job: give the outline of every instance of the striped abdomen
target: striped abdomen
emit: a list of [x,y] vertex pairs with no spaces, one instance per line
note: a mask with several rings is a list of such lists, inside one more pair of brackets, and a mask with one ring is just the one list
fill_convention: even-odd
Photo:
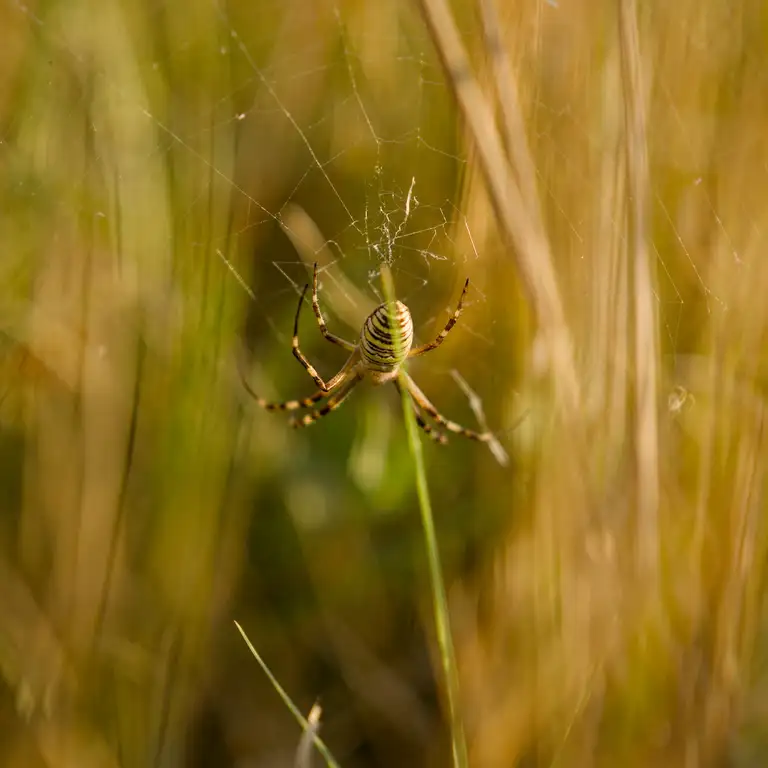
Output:
[[393,315],[394,327],[390,327],[390,319],[387,304],[382,304],[369,315],[364,324],[361,334],[360,351],[362,359],[367,369],[374,374],[374,379],[382,381],[392,377],[385,374],[395,374],[407,357],[413,342],[413,323],[410,312],[401,301],[395,302]]

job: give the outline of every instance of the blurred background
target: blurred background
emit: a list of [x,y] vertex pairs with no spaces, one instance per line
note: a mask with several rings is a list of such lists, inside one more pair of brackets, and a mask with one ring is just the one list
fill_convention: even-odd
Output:
[[[511,460],[503,467],[486,447],[454,435],[447,446],[424,445],[449,600],[470,766],[759,766],[768,756],[765,409],[768,368],[768,8],[762,0],[630,3],[601,0],[499,2],[489,29],[486,1],[456,0],[452,12],[471,64],[448,77],[419,3],[406,0],[0,0],[0,766],[43,766],[292,766],[301,732],[233,626],[236,619],[302,712],[322,702],[322,734],[342,767],[450,765],[450,735],[410,453],[395,388],[360,387],[343,407],[307,430],[291,430],[287,414],[265,412],[244,392],[237,360],[257,393],[276,400],[306,397],[315,387],[289,351],[296,303],[316,261],[321,271],[320,301],[331,331],[354,341],[368,312],[381,300],[380,269],[387,263],[422,344],[442,329],[467,276],[473,281],[462,318],[441,349],[414,362],[410,372],[444,414],[475,429],[478,423],[456,374],[472,389]],[[472,121],[455,107],[455,87],[482,94],[524,194],[526,222],[540,219],[548,247],[526,252],[499,222],[500,203],[488,190]],[[323,341],[307,303],[301,322],[302,348],[327,380],[344,362],[344,352]],[[533,276],[553,269],[566,362],[557,363]],[[515,162],[529,150],[536,174],[531,188]],[[527,141],[507,127],[515,107]],[[564,405],[562,366],[572,395]]]

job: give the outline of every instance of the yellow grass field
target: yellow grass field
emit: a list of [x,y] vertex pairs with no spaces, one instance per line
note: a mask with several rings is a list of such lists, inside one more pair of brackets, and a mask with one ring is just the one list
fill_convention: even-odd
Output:
[[[317,730],[339,766],[470,766],[474,768],[755,768],[768,764],[768,606],[765,601],[768,334],[768,4],[759,0],[520,0],[0,0],[0,768],[256,768],[322,765],[309,737]],[[275,401],[308,398],[317,387],[291,354],[293,317],[317,262],[320,306],[330,332],[357,343],[366,315],[387,298],[386,277],[412,313],[417,345],[433,340],[454,312],[466,278],[471,279],[461,315],[442,346],[409,364],[409,371],[441,414],[497,441],[479,443],[449,431],[446,446],[430,440],[391,386],[360,385],[341,406],[305,429],[290,429],[291,413],[265,411],[247,392]],[[300,318],[301,349],[325,381],[339,371],[346,353],[323,340],[313,314],[310,286]],[[307,736],[277,693],[279,683],[305,717],[318,701],[322,715]],[[237,621],[274,678],[271,682],[237,630]]]

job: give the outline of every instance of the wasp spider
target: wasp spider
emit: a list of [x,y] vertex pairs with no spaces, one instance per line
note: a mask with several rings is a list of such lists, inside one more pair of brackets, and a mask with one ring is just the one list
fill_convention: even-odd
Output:
[[[315,393],[306,398],[281,402],[271,402],[257,395],[242,375],[244,387],[261,407],[267,410],[285,410],[314,409],[291,421],[293,427],[306,427],[340,407],[358,383],[367,378],[376,385],[392,382],[401,393],[405,389],[411,396],[417,423],[437,443],[446,443],[446,436],[425,421],[422,411],[443,429],[478,441],[489,442],[494,439],[491,432],[480,433],[466,428],[442,416],[402,366],[405,361],[433,350],[440,346],[461,315],[464,299],[469,286],[469,278],[465,283],[456,309],[442,330],[432,342],[413,348],[413,322],[409,309],[401,301],[396,301],[393,308],[392,327],[387,303],[382,303],[366,318],[357,345],[328,332],[318,301],[318,267],[314,264],[312,301],[314,313],[321,333],[326,340],[350,352],[350,356],[339,372],[326,382],[300,350],[298,332],[300,313],[309,284],[304,286],[295,317],[291,351],[319,388]],[[314,408],[323,398],[327,398],[321,407]]]

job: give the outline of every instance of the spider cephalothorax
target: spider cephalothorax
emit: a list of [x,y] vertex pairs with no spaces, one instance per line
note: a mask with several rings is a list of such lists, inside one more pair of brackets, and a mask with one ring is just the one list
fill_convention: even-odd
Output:
[[441,415],[402,366],[406,360],[419,356],[438,347],[456,323],[462,311],[464,299],[469,286],[469,278],[465,283],[456,309],[444,328],[432,342],[413,348],[413,320],[407,306],[399,301],[394,302],[391,313],[387,302],[380,305],[365,319],[358,344],[353,344],[329,332],[326,326],[318,301],[318,266],[314,264],[312,304],[320,331],[326,339],[350,352],[350,356],[339,372],[326,383],[300,350],[298,332],[300,313],[309,284],[305,285],[300,298],[295,318],[292,345],[293,354],[307,371],[318,387],[315,393],[304,399],[279,402],[271,402],[257,395],[243,376],[243,382],[247,390],[260,406],[268,410],[287,410],[310,409],[327,397],[323,405],[292,421],[294,427],[308,426],[339,407],[362,379],[368,378],[375,384],[393,382],[400,392],[404,389],[410,394],[419,426],[437,442],[445,443],[445,435],[428,424],[422,416],[422,410],[444,429],[478,441],[488,442],[493,439],[492,433],[479,433],[465,428]]

